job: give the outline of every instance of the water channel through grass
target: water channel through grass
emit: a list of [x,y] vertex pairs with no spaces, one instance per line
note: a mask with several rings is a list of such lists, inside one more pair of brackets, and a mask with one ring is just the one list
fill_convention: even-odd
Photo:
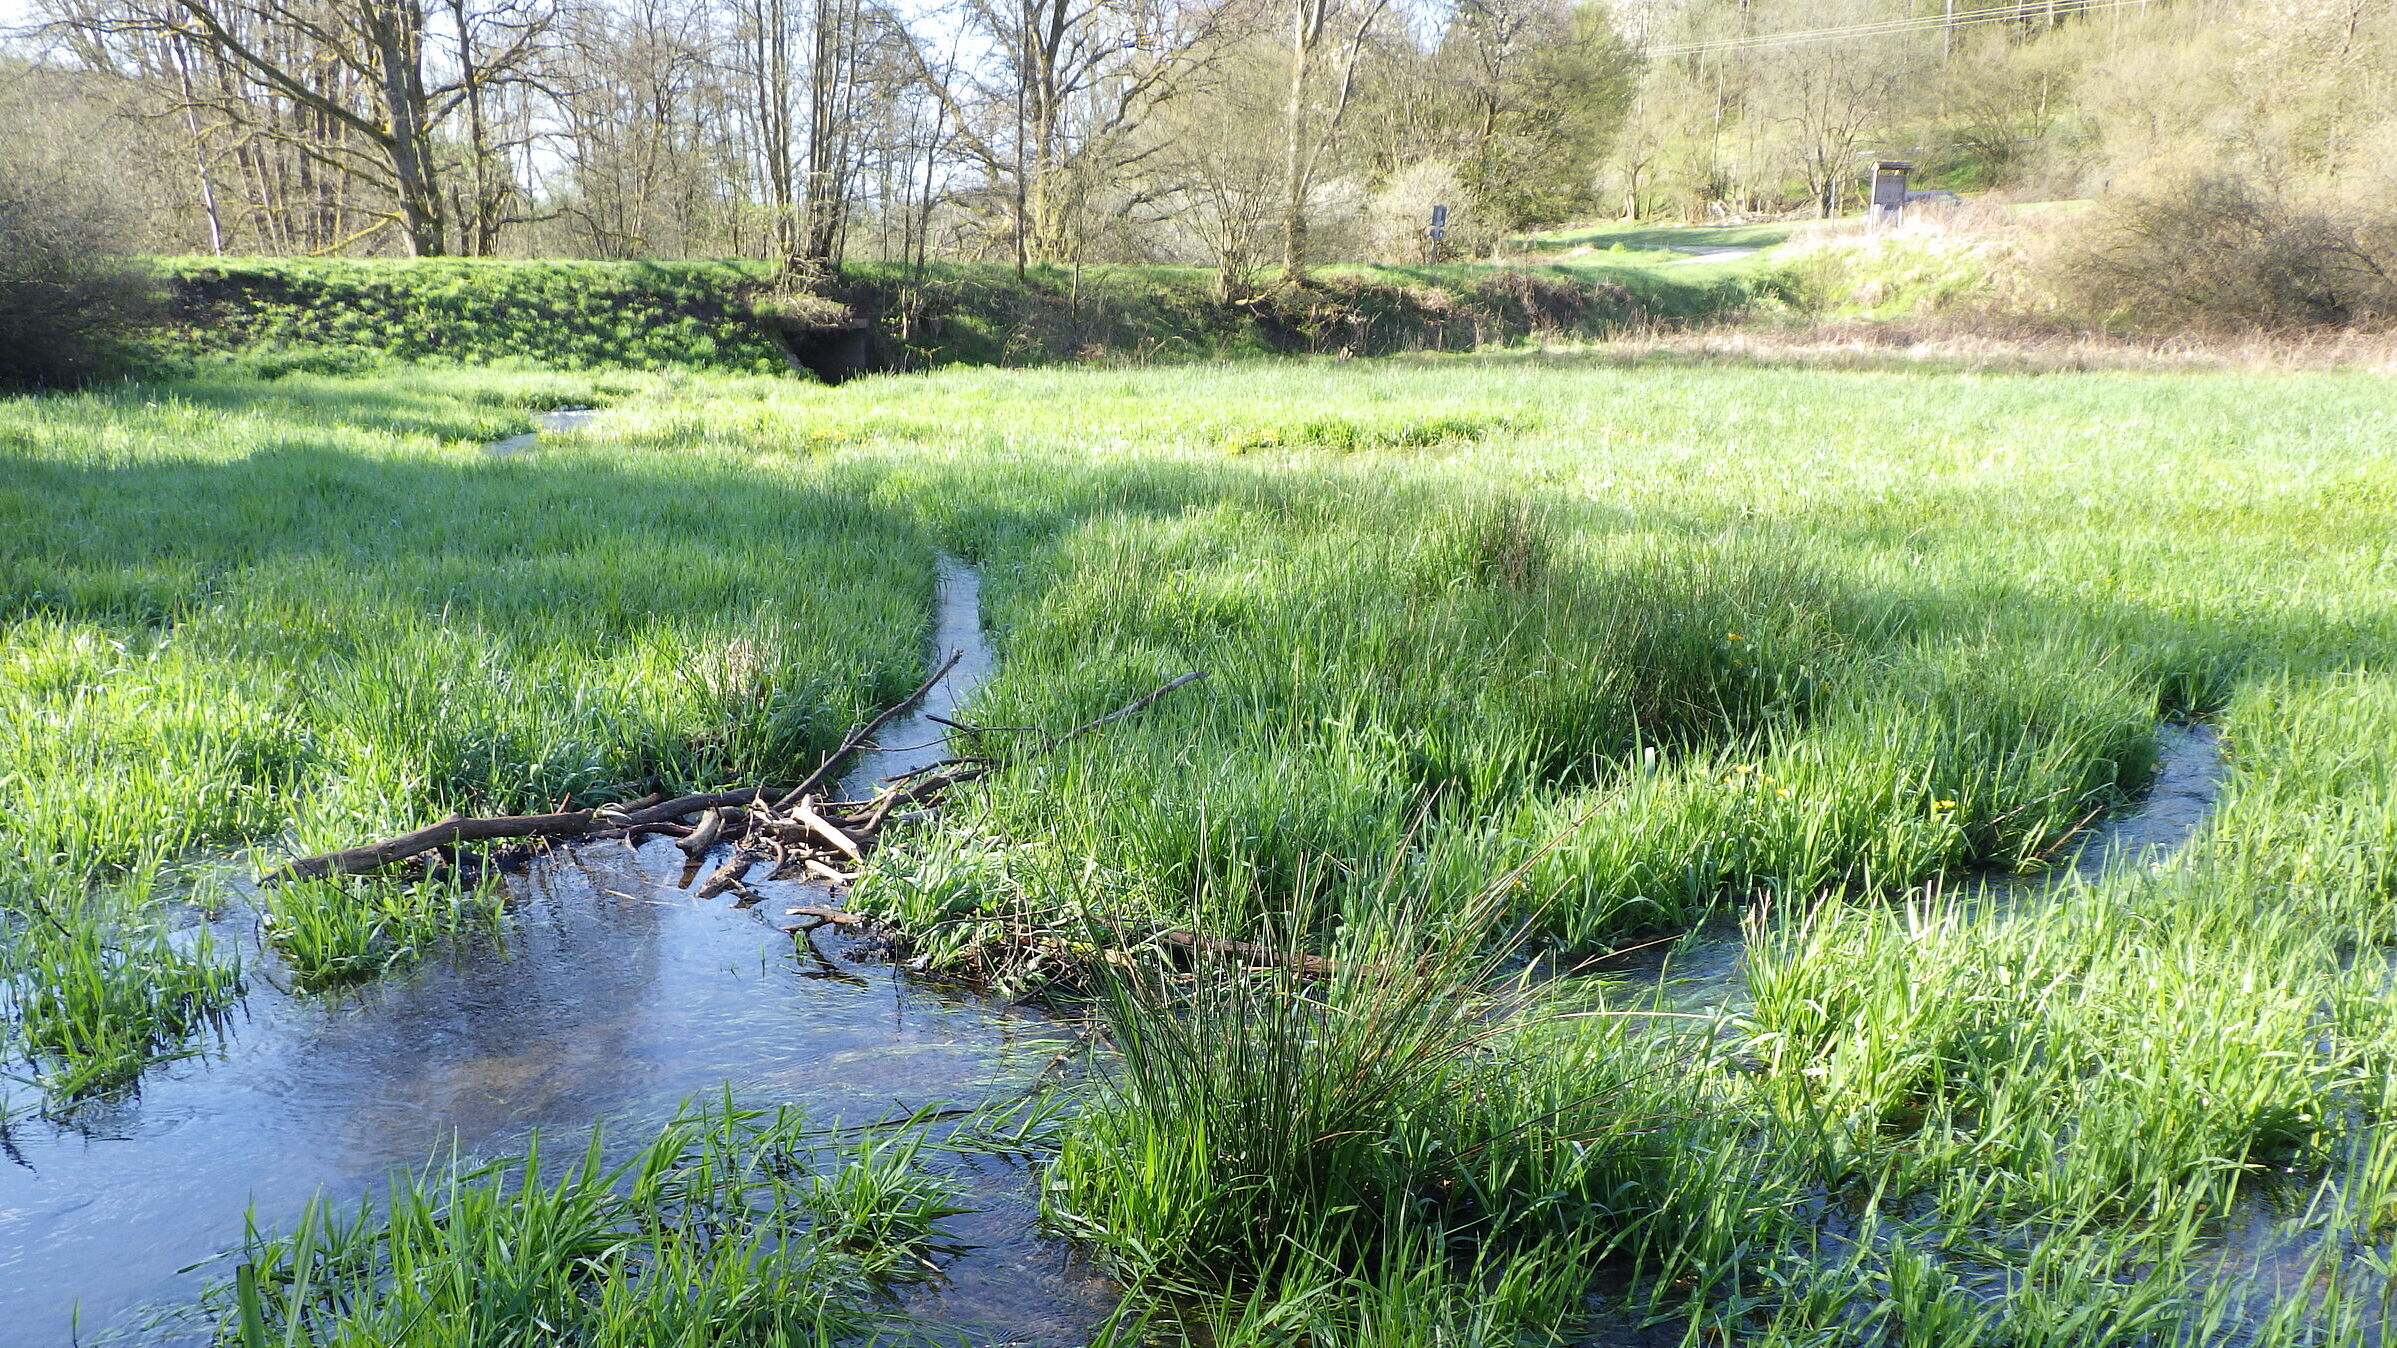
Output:
[[[2225,766],[2217,732],[2203,723],[2169,723],[2159,727],[2157,764],[2152,784],[2130,809],[2097,822],[2071,839],[2072,864],[2051,871],[1998,878],[1990,884],[1997,895],[2016,899],[2039,895],[2074,879],[2096,879],[2110,866],[2154,864],[2189,842],[2204,824],[2220,793]],[[1727,914],[1667,937],[1629,944],[1617,955],[1586,962],[1582,969],[1654,991],[1650,1006],[1679,1015],[1733,1015],[1746,1008],[1745,935],[1741,918]]]
[[[10,1125],[0,1155],[0,1322],[6,1342],[208,1342],[210,1330],[186,1312],[199,1286],[228,1276],[248,1218],[267,1231],[285,1228],[313,1197],[373,1198],[394,1169],[510,1152],[538,1131],[568,1160],[595,1123],[626,1146],[695,1098],[730,1096],[746,1106],[800,1105],[822,1125],[870,1123],[938,1104],[970,1105],[1019,1093],[1072,1042],[1072,1031],[1041,1013],[921,981],[831,931],[798,941],[776,927],[784,904],[827,902],[820,886],[757,881],[768,901],[746,912],[692,899],[681,884],[685,858],[666,839],[632,851],[615,842],[559,850],[511,880],[502,934],[339,997],[285,994],[245,907],[229,907],[207,923],[253,967],[252,991],[214,1052],[152,1072],[135,1095]],[[1106,1286],[1033,1231],[1035,1206],[1024,1170],[987,1157],[954,1155],[939,1166],[975,1211],[948,1220],[947,1234],[971,1248],[905,1294],[905,1313],[928,1331],[973,1342],[1078,1343],[1108,1303]],[[965,653],[947,680],[853,769],[854,789],[945,755],[940,723],[991,667],[970,568],[943,561],[935,643]]]
[[[1105,1341],[1118,1300],[1166,1345],[1539,1343],[2339,1345],[2377,1341],[2397,1185],[2397,1033],[2384,964],[2397,923],[2386,386],[2319,379],[1918,376],[1616,366],[1543,357],[1446,364],[943,374],[816,389],[775,382],[442,373],[218,383],[0,404],[0,595],[15,605],[0,672],[8,1145],[0,1171],[0,1343],[133,1338],[376,1344],[514,1343],[529,1298],[575,1342]],[[675,848],[584,845],[509,881],[504,904],[414,873],[248,891],[238,876],[436,820],[787,781],[919,680],[928,643],[975,657],[857,773],[882,777],[937,754],[983,665],[974,571],[1005,661],[967,702],[990,774],[873,854],[847,905],[889,924],[891,947],[778,931],[825,894],[777,885],[751,910],[695,902]],[[677,1143],[643,1207],[638,1173],[571,1181],[595,1121],[613,1159],[653,1158],[728,1094],[734,1106],[808,1112]],[[824,1136],[929,1106],[1017,1101],[1048,1080],[1019,1147],[970,1120]],[[1194,955],[1195,935],[1306,950],[1329,976]],[[1064,1003],[1095,992],[1099,1033],[975,992],[967,980]],[[941,1229],[868,1250],[824,1200]],[[1208,677],[1101,734],[1059,736],[1192,669]],[[712,1298],[748,1319],[675,1337],[655,1323]],[[542,1182],[477,1168],[539,1135]],[[863,1138],[885,1138],[921,1171],[856,1172]],[[1092,1072],[1047,1071],[1070,1042],[1104,1046]],[[237,1314],[243,1263],[263,1305]]]

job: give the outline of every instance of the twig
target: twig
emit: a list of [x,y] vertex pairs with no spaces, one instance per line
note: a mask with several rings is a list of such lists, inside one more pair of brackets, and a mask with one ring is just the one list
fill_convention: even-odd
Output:
[[362,874],[379,870],[415,855],[455,843],[541,836],[574,836],[589,833],[601,826],[590,810],[543,815],[478,819],[454,816],[412,833],[347,850],[299,859],[261,878],[266,881],[319,878],[337,874]]
[[1082,735],[1093,732],[1107,725],[1135,714],[1144,709],[1168,693],[1206,676],[1207,671],[1195,670],[1177,677],[1118,709],[1053,739],[1044,747],[1043,752]]

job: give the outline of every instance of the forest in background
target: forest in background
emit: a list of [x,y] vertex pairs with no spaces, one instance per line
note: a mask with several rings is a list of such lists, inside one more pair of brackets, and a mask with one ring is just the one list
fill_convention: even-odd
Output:
[[823,267],[849,260],[1192,264],[1216,268],[1228,292],[1326,260],[1423,261],[1429,206],[1449,205],[1451,256],[1483,255],[1511,233],[1604,215],[1703,220],[1852,210],[1862,169],[1878,156],[1916,160],[1918,183],[2034,199],[2231,189],[2248,199],[2340,213],[2397,196],[2397,18],[2385,0],[1532,0],[358,0],[40,0],[0,57],[0,168],[78,206],[83,227],[141,253],[781,258]]

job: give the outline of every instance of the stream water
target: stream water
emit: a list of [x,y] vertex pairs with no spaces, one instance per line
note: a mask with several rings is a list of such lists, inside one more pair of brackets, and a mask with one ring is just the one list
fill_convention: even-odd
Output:
[[[820,1121],[869,1122],[932,1103],[970,1104],[1016,1092],[1054,1059],[1072,1032],[1039,1013],[943,989],[851,952],[836,934],[801,944],[773,926],[785,904],[827,902],[812,885],[752,882],[768,900],[748,913],[679,890],[684,856],[661,838],[636,852],[615,843],[565,850],[513,880],[504,949],[469,948],[341,999],[281,994],[243,916],[219,918],[220,935],[243,944],[256,977],[241,1016],[215,1052],[153,1071],[135,1096],[58,1121],[17,1120],[0,1149],[0,1344],[205,1342],[203,1331],[168,1314],[225,1267],[190,1268],[239,1245],[247,1211],[268,1231],[286,1225],[314,1195],[375,1196],[393,1170],[448,1154],[506,1154],[535,1130],[568,1140],[597,1121],[627,1150],[689,1096],[730,1090],[743,1104],[803,1104]],[[953,1169],[978,1212],[948,1224],[973,1250],[948,1266],[946,1279],[906,1292],[905,1311],[938,1337],[978,1344],[1078,1344],[1111,1303],[1106,1285],[1033,1231],[1034,1200],[1024,1172],[979,1159]],[[943,756],[939,724],[990,667],[972,570],[943,559],[934,640],[966,655],[924,707],[888,729],[851,775],[852,788]]]
[[537,429],[488,443],[484,447],[485,453],[496,456],[510,456],[534,448],[544,433],[570,432],[587,425],[600,414],[596,408],[575,407],[537,413],[531,417]]

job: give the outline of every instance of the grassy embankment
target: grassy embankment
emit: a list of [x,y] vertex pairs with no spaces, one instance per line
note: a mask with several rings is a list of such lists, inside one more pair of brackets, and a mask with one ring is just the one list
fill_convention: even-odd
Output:
[[[1414,350],[1461,350],[1547,339],[1585,338],[1714,315],[1746,302],[1737,278],[1667,275],[1609,264],[1327,268],[1307,288],[1275,290],[1232,305],[1216,299],[1213,272],[1181,267],[1035,267],[1020,282],[1006,266],[942,264],[921,271],[890,264],[858,264],[823,289],[874,326],[873,359],[884,368],[917,369],[949,364],[1034,365],[1090,359],[1147,362],[1311,352],[1375,355]],[[781,353],[750,316],[771,280],[764,264],[732,261],[664,263],[178,258],[160,262],[175,332],[159,367],[188,374],[226,367],[255,374],[365,372],[399,359],[558,369],[639,369],[768,374],[785,368]]]
[[[1121,1064],[1063,1130],[1049,1206],[1150,1297],[1221,1342],[1449,1342],[1568,1330],[1598,1273],[1610,1323],[1650,1319],[1693,1341],[2009,1343],[2363,1342],[2397,1210],[2397,1025],[2384,1010],[2397,837],[2397,686],[2383,516],[2397,489],[2382,381],[2363,376],[1979,376],[1621,368],[1523,357],[1140,371],[956,372],[827,389],[727,378],[459,374],[213,382],[0,405],[8,478],[7,744],[14,1060],[66,1095],[179,1043],[232,983],[224,957],[157,936],[161,893],[195,852],[347,842],[439,811],[539,802],[653,771],[693,784],[780,770],[909,676],[932,543],[982,563],[1004,666],[972,711],[987,725],[1071,725],[1186,667],[1212,677],[1114,731],[1006,770],[946,826],[884,856],[859,896],[940,961],[1022,980],[1080,959],[1092,937],[1177,923],[1321,948],[1345,970],[1317,997],[1265,979],[1099,980]],[[2235,768],[2214,830],[2175,865],[2009,902],[1966,897],[1985,870],[2036,870],[2141,784],[2164,715],[2216,717]],[[1746,905],[1753,1005],[1687,1034],[1638,1016],[1639,993],[1573,980],[1498,1016],[1489,959],[1524,942],[1582,955]],[[320,968],[369,968],[457,921],[456,896],[376,885],[383,928]],[[617,400],[605,429],[496,462],[464,443],[514,426],[507,404]],[[632,1296],[647,1264],[597,1272],[576,1296]],[[356,901],[292,890],[290,932]]]
[[1928,319],[1974,320],[1994,332],[2040,324],[2053,328],[2100,327],[2099,315],[2073,315],[2069,298],[2053,295],[2025,254],[2027,229],[2052,230],[2093,203],[2067,201],[1993,206],[1976,202],[1960,208],[1917,207],[1894,229],[1868,229],[1860,217],[1718,226],[1612,222],[1529,235],[1511,241],[1524,257],[1566,263],[1608,263],[1664,275],[1686,283],[1738,288],[1756,302],[1751,310],[1725,316],[1762,319],[1766,331],[1813,319],[1883,323]]

